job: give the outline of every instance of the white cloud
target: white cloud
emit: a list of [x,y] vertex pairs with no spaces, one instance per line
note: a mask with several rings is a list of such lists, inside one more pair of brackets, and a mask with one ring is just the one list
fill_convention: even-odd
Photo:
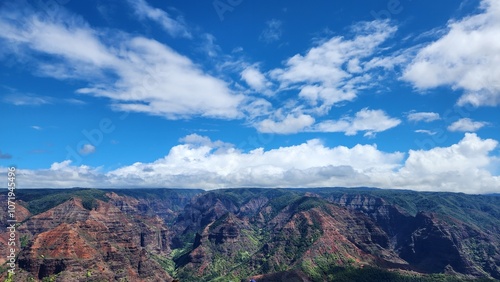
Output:
[[360,62],[358,58],[354,58],[354,59],[349,60],[347,64],[347,70],[351,73],[359,73],[363,71],[363,70],[360,65]]
[[205,145],[209,146],[213,144],[213,143],[210,138],[196,134],[191,134],[179,139],[179,142],[185,143],[196,144]]
[[474,132],[487,125],[488,123],[484,122],[480,122],[474,121],[469,118],[463,118],[456,121],[449,126],[448,125],[448,130],[451,131],[472,132]]
[[62,162],[52,164],[50,169],[32,170],[19,169],[17,174],[27,179],[22,180],[18,179],[18,187],[29,188],[44,188],[48,187],[59,188],[84,187],[110,187],[107,177],[98,169],[93,168],[84,165],[80,166],[72,166],[70,159]]
[[180,36],[188,38],[192,37],[187,27],[182,21],[173,19],[168,13],[163,10],[151,6],[144,0],[128,0],[129,4],[134,8],[137,15],[142,18],[146,18],[156,22],[166,31],[173,37]]
[[12,94],[8,94],[3,97],[2,101],[5,103],[11,104],[17,106],[39,106],[48,104],[52,104],[53,99],[50,97],[28,94],[14,93]]
[[[267,101],[243,94],[230,88],[228,83],[203,71],[199,65],[165,45],[155,40],[123,33],[114,35],[107,31],[93,29],[84,21],[61,10],[57,17],[48,19],[39,17],[34,14],[27,15],[0,13],[0,28],[5,31],[0,36],[0,40],[24,50],[23,54],[30,54],[36,74],[63,80],[72,79],[86,82],[87,86],[77,90],[78,94],[110,98],[112,108],[118,111],[137,112],[160,116],[169,119],[189,118],[195,116],[229,119],[246,118],[253,125],[256,120],[263,121],[259,127],[265,132],[286,133],[299,132],[311,125],[317,115],[325,115],[332,105],[356,99],[357,91],[371,85],[372,76],[362,72],[367,60],[371,59],[378,48],[396,29],[384,21],[365,22],[353,27],[354,38],[348,39],[337,36],[308,51],[304,56],[296,55],[286,61],[285,68],[272,70],[270,76],[261,72],[255,64],[241,70],[241,78],[255,91],[268,96],[274,95],[270,89],[275,81],[283,91],[288,88],[299,91],[298,96],[309,103],[303,114],[278,117],[272,116],[273,105]],[[149,17],[156,14],[163,15],[162,11],[151,7],[145,1],[136,2],[136,10]],[[34,59],[40,55],[50,56],[53,60],[49,63]]]
[[221,152],[215,144],[224,142],[210,140],[199,135],[186,138],[199,143],[177,145],[171,149],[167,156],[152,163],[137,163],[106,173],[84,166],[71,166],[69,161],[53,164],[50,169],[36,171],[22,170],[18,172],[22,187],[70,187],[74,186],[103,187],[175,187],[207,188],[261,186],[275,187],[327,185],[339,184],[353,186],[362,185],[368,178],[365,172],[393,170],[398,167],[404,154],[398,152],[389,154],[378,151],[374,145],[359,145],[349,148],[341,146],[333,148],[326,147],[318,140],[314,139],[299,145],[265,151],[261,148],[245,153],[232,148]]
[[[304,98],[314,105],[318,105],[323,113],[327,112],[331,106],[343,101],[352,101],[357,95],[357,90],[369,87],[375,79],[365,70],[365,64],[373,59],[374,55],[379,51],[380,45],[396,32],[396,28],[385,21],[361,22],[352,28],[355,35],[351,40],[340,36],[335,36],[302,54],[297,54],[286,60],[285,67],[272,70],[269,75],[279,82],[281,89],[300,89],[299,97]],[[372,64],[370,68],[377,67]]]
[[38,131],[41,131],[43,128],[39,126],[34,125],[30,127]]
[[315,121],[315,119],[309,115],[303,114],[289,114],[282,119],[277,121],[272,119],[266,119],[256,124],[256,127],[259,132],[266,133],[289,134],[303,131],[306,128],[312,125]]
[[251,120],[264,116],[269,116],[273,111],[273,105],[268,101],[264,99],[256,98],[255,98],[250,101],[241,107],[241,109],[245,114],[249,120]]
[[223,142],[219,140],[217,141],[212,141],[210,138],[196,134],[191,134],[179,139],[179,142],[190,145],[190,146],[199,147],[203,146],[204,147],[208,147],[212,149],[217,151],[218,153],[223,152],[234,149],[234,145],[232,144]]
[[384,131],[397,126],[402,122],[398,119],[389,117],[383,110],[372,110],[365,108],[356,113],[354,117],[347,116],[337,120],[329,120],[320,122],[314,126],[313,131],[326,132],[343,132],[347,135],[355,135],[360,131],[366,131],[365,136],[371,137],[375,133]]
[[437,132],[429,130],[428,130],[418,129],[420,130],[415,130],[416,133],[421,133],[433,136],[433,135],[437,134]]
[[[398,152],[389,153],[378,150],[376,145],[364,145],[327,147],[316,139],[297,145],[268,150],[260,148],[249,152],[243,152],[221,141],[213,141],[206,137],[197,135],[190,135],[182,139],[187,143],[172,147],[166,156],[150,163],[137,163],[108,172],[86,166],[72,166],[70,161],[55,163],[48,170],[18,170],[18,186],[23,187],[167,187],[204,188],[239,187],[296,187],[369,186],[385,188],[400,188],[431,191],[448,191],[472,193],[482,193],[497,192],[500,185],[500,176],[491,174],[500,164],[498,156],[491,155],[499,143],[491,139],[481,139],[475,134],[467,133],[461,141],[448,147],[438,147],[428,150],[410,150],[406,158],[404,153]],[[0,168],[0,172],[5,173],[7,168]]]
[[95,152],[96,149],[95,146],[94,146],[90,144],[87,144],[83,145],[81,149],[79,151],[80,154],[85,155],[91,154]]
[[481,0],[482,13],[464,18],[456,21],[450,21],[448,25],[448,32],[442,37],[419,51],[416,57],[404,72],[403,79],[413,83],[417,88],[426,89],[442,86],[450,86],[454,89],[461,89],[465,92],[458,101],[458,105],[470,104],[477,106],[494,106],[500,104],[500,84],[497,80],[500,76],[500,36],[500,2],[496,0]]
[[282,23],[281,21],[276,19],[272,19],[272,20],[266,22],[266,27],[262,32],[259,37],[259,40],[269,43],[280,40],[282,33]]
[[270,96],[274,93],[269,89],[272,85],[272,83],[268,81],[266,77],[254,66],[252,66],[245,68],[241,73],[241,77],[251,88],[260,93],[269,96]]
[[25,54],[31,54],[35,57],[41,54],[52,57],[51,62],[33,60],[33,67],[39,74],[60,79],[78,79],[88,83],[88,87],[79,89],[77,93],[110,98],[114,110],[141,112],[172,119],[195,116],[230,119],[243,117],[239,107],[246,101],[243,95],[232,92],[224,81],[205,73],[188,58],[155,40],[124,34],[118,36],[105,32],[92,29],[83,20],[69,15],[61,10],[56,18],[42,18],[34,14],[24,15],[13,12],[0,11],[0,27],[3,31],[0,35],[0,41],[9,45],[15,45],[23,49]]
[[430,122],[441,119],[440,118],[440,116],[438,113],[430,112],[410,112],[407,117],[409,121],[417,122],[421,121],[426,122]]
[[221,50],[220,46],[216,43],[216,38],[214,35],[207,33],[201,35],[202,40],[203,41],[199,43],[200,45],[198,49],[205,53],[208,57],[213,58],[218,57],[219,53]]
[[328,87],[317,85],[304,85],[301,89],[298,96],[308,102],[313,106],[317,106],[319,102],[321,105],[315,111],[321,114],[322,113],[328,112],[331,106],[340,102],[349,101],[354,100],[357,96],[355,90],[351,89],[339,89],[332,87]]
[[393,70],[397,66],[404,65],[402,64],[407,64],[410,59],[410,55],[415,47],[400,51],[395,51],[395,53],[391,55],[372,58],[370,61],[366,62],[364,66],[365,70],[371,70],[375,68],[382,68],[386,70]]
[[490,139],[482,140],[475,134],[467,133],[463,139],[458,143],[450,146],[441,148],[437,147],[427,151],[420,150],[416,151],[411,150],[403,168],[398,173],[394,179],[394,184],[409,187],[420,190],[461,192],[472,193],[498,192],[498,188],[500,184],[500,176],[492,176],[487,168],[493,163],[497,162],[498,158],[489,155],[498,145],[497,141]]
[[375,137],[376,133],[388,130],[399,125],[401,120],[388,116],[383,110],[371,110],[367,108],[362,109],[353,116],[345,116],[338,120],[325,120],[315,124],[315,118],[307,114],[302,113],[298,108],[291,111],[291,113],[284,115],[282,109],[276,111],[273,117],[254,123],[254,127],[260,132],[265,133],[288,134],[306,131],[307,132],[343,132],[348,136],[356,135],[359,131],[364,132],[364,137]]

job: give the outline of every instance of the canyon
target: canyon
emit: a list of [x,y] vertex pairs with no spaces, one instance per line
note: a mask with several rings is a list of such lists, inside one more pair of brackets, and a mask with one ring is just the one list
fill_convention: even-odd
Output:
[[[8,278],[6,256],[0,257],[2,278],[17,281],[245,281],[252,278],[258,281],[346,281],[360,275],[380,276],[389,281],[446,281],[450,277],[459,281],[494,281],[500,277],[500,197],[493,195],[470,195],[454,193],[437,193],[367,188],[330,188],[284,189],[248,188],[205,191],[193,189],[21,189],[17,191],[17,250],[15,278]],[[6,210],[1,210],[0,215],[2,226],[0,252],[7,254]],[[4,200],[6,194],[0,194],[0,200]]]

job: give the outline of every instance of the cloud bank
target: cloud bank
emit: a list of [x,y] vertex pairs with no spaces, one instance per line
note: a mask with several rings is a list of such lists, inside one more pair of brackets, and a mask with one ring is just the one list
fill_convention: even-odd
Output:
[[[72,166],[69,160],[53,164],[49,170],[18,170],[18,187],[174,187],[211,189],[226,187],[297,187],[370,186],[388,188],[403,188],[430,191],[447,191],[471,193],[497,192],[500,185],[500,176],[494,174],[489,169],[499,162],[498,156],[492,155],[499,142],[491,139],[482,139],[473,133],[466,133],[462,141],[448,147],[438,147],[428,150],[411,150],[407,153],[380,151],[376,145],[363,145],[359,144],[349,148],[344,146],[328,147],[316,138],[301,144],[269,150],[261,148],[246,152],[240,151],[231,144],[220,141],[212,141],[207,137],[193,134],[180,139],[182,143],[171,148],[167,155],[151,163],[143,163],[139,162],[104,173],[100,169],[86,166]],[[6,167],[1,170],[6,173]]]

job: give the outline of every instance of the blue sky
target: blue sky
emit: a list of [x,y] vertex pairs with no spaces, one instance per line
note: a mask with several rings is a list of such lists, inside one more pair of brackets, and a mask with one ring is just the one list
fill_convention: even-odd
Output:
[[381,1],[317,1],[307,4],[300,1],[249,1],[243,0],[187,1],[120,1],[31,0],[27,1],[3,1],[0,5],[0,118],[4,121],[0,141],[0,172],[13,165],[18,168],[18,187],[189,187],[210,189],[224,187],[273,187],[368,186],[434,191],[457,191],[469,193],[499,192],[500,90],[500,4],[495,0],[435,1],[388,0]]

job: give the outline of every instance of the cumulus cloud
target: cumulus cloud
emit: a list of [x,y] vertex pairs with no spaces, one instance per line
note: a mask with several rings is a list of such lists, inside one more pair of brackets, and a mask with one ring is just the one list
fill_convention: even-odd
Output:
[[[331,148],[323,145],[321,141],[314,139],[302,144],[265,151],[261,148],[245,153],[233,148],[229,148],[222,152],[218,151],[218,145],[223,141],[214,141],[202,136],[189,135],[181,141],[191,142],[173,147],[165,157],[151,163],[137,163],[104,173],[86,166],[71,166],[70,160],[53,164],[49,170],[30,171],[24,170],[19,173],[30,177],[19,177],[23,187],[40,187],[47,186],[67,187],[84,185],[106,187],[190,187],[194,188],[243,187],[255,186],[270,187],[305,186],[343,184],[350,186],[362,185],[368,178],[363,174],[378,171],[390,171],[398,167],[403,156],[402,152],[386,153],[380,151],[373,145],[357,145],[351,148],[340,146]],[[49,174],[55,178],[50,179]]]
[[88,155],[94,153],[96,149],[95,146],[94,146],[90,144],[87,144],[83,145],[81,149],[79,151],[80,154],[84,155]]
[[363,109],[353,117],[345,117],[340,120],[327,120],[314,124],[318,119],[327,114],[334,105],[354,100],[360,90],[373,87],[380,74],[373,73],[375,68],[388,68],[402,58],[402,54],[397,54],[398,59],[377,57],[383,49],[381,45],[398,30],[387,21],[376,21],[359,23],[352,26],[349,36],[336,36],[323,40],[303,54],[297,54],[287,59],[282,67],[263,73],[254,65],[246,68],[241,74],[242,79],[253,89],[264,94],[273,92],[269,90],[272,85],[277,85],[276,93],[284,91],[298,94],[282,101],[282,106],[267,116],[253,119],[251,123],[260,132],[268,133],[289,134],[305,131],[330,132],[344,132],[348,135],[354,135],[363,130],[366,137],[374,137],[377,133],[396,126],[402,121],[398,119],[388,117],[383,111]]
[[284,67],[275,69],[270,72],[270,76],[279,82],[281,89],[296,89],[300,91],[299,97],[304,98],[313,105],[317,105],[322,112],[327,112],[331,106],[343,101],[352,101],[357,95],[357,91],[374,82],[372,76],[367,71],[366,64],[374,58],[383,43],[397,31],[396,27],[390,25],[388,21],[373,21],[360,23],[352,27],[352,31],[355,36],[351,39],[340,36],[335,36],[310,49],[304,54],[297,54],[286,60]]
[[465,92],[458,101],[458,105],[470,104],[477,106],[494,106],[500,104],[500,84],[497,79],[500,75],[500,36],[500,2],[495,0],[481,0],[482,13],[459,20],[451,21],[448,24],[448,31],[441,38],[421,49],[413,61],[404,71],[403,79],[412,83],[418,88],[427,89],[442,86],[450,86],[454,89],[460,89]]
[[252,66],[245,68],[241,73],[241,78],[254,90],[262,94],[269,96],[273,94],[273,92],[269,89],[272,85],[272,83],[268,81],[266,77],[255,67],[257,66]]
[[474,132],[487,125],[489,123],[485,122],[482,122],[474,121],[469,118],[463,118],[456,121],[446,128],[450,131],[472,132]]
[[[60,7],[54,17],[42,17],[32,11],[27,13],[0,11],[0,41],[8,46],[15,46],[27,58],[36,74],[63,80],[83,80],[83,87],[76,90],[77,94],[108,98],[112,109],[118,111],[135,112],[175,119],[202,117],[225,119],[235,119],[246,118],[247,122],[263,132],[290,134],[308,129],[317,118],[327,114],[333,105],[354,100],[357,96],[357,92],[373,83],[373,75],[366,72],[374,67],[373,60],[381,46],[397,29],[386,21],[363,22],[354,26],[349,37],[336,36],[318,44],[303,54],[297,54],[286,60],[283,67],[262,73],[257,64],[250,65],[243,70],[239,69],[241,79],[254,91],[269,97],[276,92],[294,90],[297,96],[276,102],[284,104],[307,101],[300,113],[274,117],[274,112],[286,109],[281,105],[274,105],[265,99],[243,94],[227,82],[206,72],[196,63],[162,43],[152,39],[125,33],[113,34],[109,31],[92,28],[85,20],[71,14]],[[187,29],[180,21],[175,21],[163,10],[150,6],[145,0],[130,2],[140,17],[160,22],[173,34],[183,35]],[[40,56],[51,57],[50,62],[46,60],[36,60]],[[27,99],[16,98],[17,103],[26,103]],[[270,90],[274,85],[280,89]]]
[[317,112],[321,114],[328,111],[332,105],[342,102],[354,100],[357,96],[355,89],[339,89],[331,87],[327,87],[322,85],[304,85],[300,90],[298,96],[303,99],[310,103],[311,106],[317,106],[318,104]]
[[[407,60],[405,52],[397,52],[392,55],[386,55],[383,45],[398,29],[387,21],[378,20],[370,22],[362,22],[353,25],[345,36],[335,36],[316,41],[315,45],[304,53],[295,54],[284,61],[283,66],[263,73],[254,65],[246,68],[241,74],[242,79],[255,91],[269,95],[286,91],[287,93],[296,93],[280,102],[284,105],[277,111],[288,111],[292,104],[301,103],[300,115],[295,113],[287,116],[276,117],[270,116],[260,122],[256,128],[265,132],[283,133],[288,134],[311,129],[311,122],[329,113],[332,106],[352,101],[357,97],[359,91],[375,87],[382,75],[379,68],[392,70],[394,66]],[[326,127],[326,123],[313,127],[316,129]],[[366,131],[366,135],[373,136],[376,131]],[[278,86],[273,92],[269,90],[272,85]]]
[[[225,187],[294,187],[371,186],[385,188],[400,188],[430,191],[448,191],[472,193],[482,193],[497,192],[500,185],[500,176],[492,174],[499,166],[499,156],[491,155],[498,146],[498,142],[491,139],[482,139],[473,133],[467,133],[461,141],[448,147],[438,147],[428,150],[410,150],[407,154],[400,152],[384,152],[378,149],[376,145],[356,145],[352,147],[339,146],[333,147],[325,146],[319,139],[313,139],[301,144],[269,150],[260,148],[247,152],[243,152],[221,141],[213,141],[208,137],[197,135],[186,136],[182,141],[187,143],[174,146],[166,156],[150,163],[139,162],[108,172],[86,166],[73,166],[70,161],[55,163],[47,170],[18,170],[19,186],[24,187],[71,187],[75,186],[98,187],[178,187],[211,189]],[[0,168],[0,172],[6,173],[6,168]],[[221,143],[225,146],[225,150],[220,150]]]
[[266,119],[257,123],[256,127],[258,131],[264,133],[268,133],[287,134],[300,132],[314,123],[315,119],[309,115],[304,114],[300,113],[301,114],[289,114],[281,120]]
[[441,119],[440,118],[440,116],[438,113],[430,112],[412,112],[407,115],[408,120],[413,122],[417,122],[421,121],[426,122],[430,122]]
[[375,133],[384,131],[397,126],[402,122],[399,119],[390,117],[382,110],[372,110],[365,108],[357,112],[353,117],[349,116],[346,116],[338,120],[329,120],[320,122],[314,126],[313,131],[326,132],[344,132],[346,136],[355,135],[360,131],[365,131],[365,136],[373,136]]
[[0,35],[0,42],[10,46],[16,46],[24,54],[28,54],[34,58],[40,55],[52,57],[50,61],[33,59],[33,68],[38,74],[63,80],[74,79],[86,82],[88,86],[78,90],[77,93],[109,98],[114,109],[122,111],[140,112],[172,119],[195,116],[230,119],[243,116],[239,108],[246,98],[242,95],[231,91],[225,81],[205,73],[194,62],[165,45],[152,39],[127,34],[113,35],[106,31],[92,29],[83,19],[70,15],[62,9],[53,17],[42,17],[35,13],[24,14],[14,11],[0,11],[0,27],[3,31]]
[[17,187],[30,188],[45,188],[49,187],[58,188],[85,187],[110,187],[107,176],[98,169],[83,165],[79,166],[72,166],[70,160],[53,163],[49,169],[33,170],[18,169]]
[[470,133],[466,133],[464,138],[456,144],[444,148],[437,147],[427,151],[421,150],[416,151],[411,150],[403,168],[402,167],[396,176],[394,183],[421,190],[447,191],[473,193],[488,192],[498,192],[498,188],[500,183],[500,176],[494,176],[488,171],[488,167],[497,161],[498,157],[490,156],[490,154],[498,145],[497,141],[490,139],[482,140],[476,134]]
[[232,150],[235,148],[233,144],[224,142],[219,140],[213,142],[210,138],[196,134],[191,134],[179,139],[179,142],[186,144],[193,147],[205,147],[210,148],[216,153],[223,153],[229,151],[227,150]]

